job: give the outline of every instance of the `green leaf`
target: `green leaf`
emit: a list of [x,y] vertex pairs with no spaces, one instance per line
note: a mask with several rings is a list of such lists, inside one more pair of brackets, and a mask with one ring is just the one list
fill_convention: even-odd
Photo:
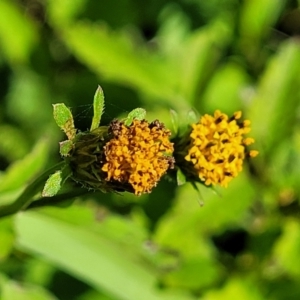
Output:
[[237,278],[231,277],[221,289],[219,288],[215,290],[211,289],[203,295],[202,300],[230,300],[234,299],[253,300],[264,300],[267,298],[261,294],[256,283],[246,277]]
[[171,119],[173,128],[173,132],[175,136],[177,135],[179,126],[179,121],[178,114],[175,110],[171,109],[170,112]]
[[54,118],[58,126],[64,131],[67,136],[69,140],[71,140],[75,137],[76,131],[72,114],[69,108],[67,108],[64,103],[53,104],[53,112]]
[[93,107],[94,113],[90,130],[91,131],[99,127],[104,108],[104,94],[102,89],[99,85],[94,96]]
[[[178,86],[180,95],[184,100],[193,105],[199,105],[199,90],[204,89],[211,74],[215,69],[220,57],[222,56],[221,50],[227,47],[231,39],[232,33],[231,20],[227,18],[222,19],[220,18],[215,21],[210,23],[205,26],[194,31],[185,40],[181,47],[176,49],[176,61],[177,67],[175,75],[179,78]],[[181,98],[180,102],[184,102]]]
[[187,114],[187,124],[193,124],[198,122],[200,118],[199,115],[199,114],[196,110],[190,109]]
[[290,136],[291,132],[298,117],[298,110],[300,99],[299,87],[300,83],[300,46],[297,40],[289,40],[282,44],[277,54],[270,60],[264,73],[261,77],[261,80],[256,93],[251,103],[247,116],[251,121],[251,125],[252,129],[251,134],[255,139],[260,151],[259,157],[269,156],[269,152],[276,147],[280,141]]
[[246,46],[251,47],[251,48],[257,46],[259,41],[267,34],[268,34],[271,27],[275,25],[281,12],[285,5],[286,0],[252,0],[244,2],[241,8],[240,26],[241,36],[248,40]]
[[[235,224],[247,216],[249,207],[253,204],[253,198],[255,194],[255,190],[249,183],[249,179],[244,172],[242,173],[230,183],[230,187],[222,190],[222,199],[210,189],[199,185],[205,204],[204,208],[199,207],[198,203],[195,199],[195,191],[188,183],[179,189],[176,201],[176,206],[167,214],[161,219],[156,231],[156,236],[159,242],[169,245],[175,244],[180,250],[184,252],[189,249],[183,248],[179,248],[184,245],[179,237],[184,236],[187,231],[195,232],[196,237],[208,231],[221,230],[227,226]],[[230,202],[230,209],[225,209],[223,206]],[[243,196],[241,201],[241,196],[240,191],[243,191]],[[197,229],[193,226],[197,223]]]
[[27,137],[22,130],[20,126],[16,127],[6,124],[2,124],[0,127],[0,141],[1,139],[0,148],[0,154],[4,157],[10,162],[23,158],[30,150],[30,143]]
[[[191,183],[198,196],[198,202],[200,206],[203,206],[204,204],[204,200],[199,188],[197,184],[197,183],[192,181]],[[206,187],[204,188],[210,188],[204,185],[206,184],[202,183],[198,183],[201,184],[204,186]]]
[[47,11],[47,13],[51,17],[52,25],[54,25],[53,23],[62,27],[65,27],[67,24],[72,23],[73,19],[74,19],[84,10],[87,0],[62,0],[60,1],[60,5],[58,7],[56,0],[50,0],[45,3]]
[[283,228],[284,232],[283,233],[278,240],[274,248],[274,255],[276,259],[284,269],[288,272],[293,276],[300,278],[300,268],[299,270],[300,263],[300,259],[299,255],[300,249],[300,226],[296,220],[292,220],[292,219],[287,221]]
[[31,153],[30,153],[21,160],[17,161],[9,166],[9,167],[5,173],[1,178],[0,187],[0,193],[6,192],[8,191],[15,190],[21,187],[36,175],[40,171],[42,170],[47,160],[48,156],[49,146],[48,141],[43,139],[37,143]]
[[186,183],[186,178],[184,174],[181,170],[182,169],[178,169],[176,175],[177,182],[178,186],[183,185]]
[[1,219],[0,222],[0,239],[1,243],[0,252],[0,262],[3,262],[10,254],[12,250],[13,250],[15,237],[12,229],[13,223],[12,225],[11,219],[5,218],[7,219]]
[[61,187],[62,179],[62,171],[57,171],[49,177],[45,184],[42,194],[43,197],[51,197],[57,194]]
[[72,149],[74,144],[73,145],[73,141],[69,140],[67,140],[59,143],[60,147],[60,154],[63,156],[67,156]]
[[[32,19],[25,15],[24,16],[24,12],[20,6],[13,2],[8,0],[0,0],[0,29],[1,51],[1,56],[4,55],[11,64],[15,64],[24,63],[28,62],[32,50],[38,42],[38,32],[36,24],[30,20]],[[9,21],[10,26],[7,25]]]
[[[63,211],[55,208],[44,210],[44,213],[32,212],[21,213],[16,216],[16,227],[18,239],[17,243],[22,249],[39,255],[50,261],[58,267],[72,274],[100,291],[104,292],[119,300],[145,299],[150,300],[185,300],[192,298],[188,296],[165,295],[157,289],[156,281],[156,277],[153,271],[144,264],[139,263],[136,256],[131,257],[131,251],[125,251],[118,241],[113,241],[109,236],[105,237],[101,232],[102,225],[98,222],[90,211],[81,205],[80,207],[72,207]],[[91,227],[85,227],[86,222],[91,223]],[[51,215],[45,213],[48,211],[52,212]],[[122,289],[115,288],[122,285]],[[56,241],[54,248],[53,241]],[[58,219],[57,215],[62,218]]]
[[242,91],[245,91],[247,86],[250,86],[250,78],[245,69],[238,63],[229,61],[220,67],[214,73],[210,81],[207,83],[205,91],[202,97],[201,107],[204,111],[208,112],[212,112],[218,109],[227,114],[231,116],[233,112],[241,109],[241,97]]
[[145,119],[146,114],[146,110],[142,108],[137,108],[133,110],[128,114],[128,115],[124,122],[124,123],[126,126],[130,126],[132,123],[134,119],[141,120]]
[[140,43],[138,45],[139,52],[137,48],[129,34],[123,31],[113,31],[102,24],[94,24],[86,22],[78,22],[71,26],[63,28],[58,28],[59,32],[64,36],[64,41],[74,55],[88,67],[96,73],[110,81],[125,84],[132,87],[143,93],[149,94],[157,98],[161,101],[179,109],[187,108],[185,101],[174,101],[174,99],[179,99],[178,95],[174,92],[174,85],[178,80],[178,75],[171,64],[161,56],[152,51],[150,51]]
[[30,285],[9,280],[8,280],[2,285],[1,294],[1,300],[52,300],[56,300],[57,298],[52,295],[47,291],[41,287],[39,286]]
[[45,184],[42,194],[42,197],[51,197],[57,194],[61,188],[64,183],[72,174],[68,166],[66,166],[62,168],[62,170],[57,171],[49,177]]

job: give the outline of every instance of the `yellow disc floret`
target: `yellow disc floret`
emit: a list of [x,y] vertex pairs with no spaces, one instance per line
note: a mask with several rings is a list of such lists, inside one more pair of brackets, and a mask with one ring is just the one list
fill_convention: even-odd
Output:
[[217,110],[213,116],[207,114],[201,117],[200,121],[192,126],[192,130],[190,134],[190,141],[186,149],[187,153],[185,160],[192,163],[198,177],[207,185],[214,185],[218,184],[222,186],[226,187],[232,178],[236,177],[242,169],[243,162],[246,156],[254,157],[259,153],[254,150],[247,152],[245,147],[255,142],[253,138],[244,138],[244,135],[250,132],[250,121],[246,120],[241,123],[237,120],[241,118],[242,113],[238,111],[230,118],[225,114]]
[[174,150],[173,145],[169,140],[171,132],[165,128],[161,122],[157,121],[149,123],[145,120],[134,120],[130,126],[126,126],[123,122],[115,121],[111,126],[111,131],[114,137],[104,145],[105,162],[101,170],[107,173],[106,181],[113,180],[125,185],[128,184],[132,187],[134,194],[139,195],[151,192],[152,188],[157,184],[163,174],[165,174],[168,168],[172,168],[174,163],[172,155]]

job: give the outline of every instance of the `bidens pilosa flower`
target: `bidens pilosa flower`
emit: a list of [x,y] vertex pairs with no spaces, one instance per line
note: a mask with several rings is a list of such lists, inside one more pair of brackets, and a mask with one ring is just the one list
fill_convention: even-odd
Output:
[[233,116],[229,118],[226,114],[222,113],[217,109],[213,116],[206,114],[200,118],[198,123],[192,124],[190,132],[184,137],[183,142],[179,144],[175,151],[175,157],[176,161],[182,169],[184,174],[191,180],[196,178],[207,185],[219,185],[227,188],[228,183],[241,172],[244,160],[246,156],[255,157],[259,152],[254,150],[248,151],[246,147],[254,143],[254,138],[244,137],[250,130],[250,120],[239,121],[242,115],[241,111],[235,112]]
[[174,150],[173,145],[169,140],[171,132],[164,127],[164,125],[157,120],[149,124],[146,120],[134,120],[129,127],[117,120],[111,123],[109,131],[114,137],[104,145],[104,164],[101,170],[107,173],[105,180],[117,182],[124,185],[129,185],[133,190],[136,195],[151,192],[152,188],[156,186],[161,177],[166,173],[169,168],[173,168],[174,162],[172,155]]
[[156,186],[162,176],[166,173],[168,169],[173,167],[174,163],[172,155],[173,153],[173,144],[169,141],[170,131],[165,129],[164,125],[157,120],[151,123],[145,120],[140,120],[134,119],[131,125],[127,126],[122,122],[118,120],[112,121],[108,127],[100,127],[94,131],[79,135],[75,140],[73,149],[70,153],[70,166],[73,172],[73,179],[88,188],[98,189],[106,191],[127,191],[138,195],[151,192],[152,188]]
[[90,130],[85,132],[79,132],[75,127],[71,111],[62,103],[54,104],[54,118],[57,124],[65,133],[68,139],[60,143],[60,153],[64,160],[62,168],[51,175],[44,186],[43,195],[49,197],[56,195],[67,178],[71,178],[85,188],[93,190],[100,190],[104,192],[127,191],[138,195],[151,192],[169,168],[174,168],[174,160],[173,156],[174,148],[170,140],[171,133],[162,123],[157,120],[150,123],[145,120],[146,111],[140,107],[131,111],[124,120],[114,120],[107,126],[99,126],[104,108],[104,95],[100,85],[95,94],[93,103],[94,113]]

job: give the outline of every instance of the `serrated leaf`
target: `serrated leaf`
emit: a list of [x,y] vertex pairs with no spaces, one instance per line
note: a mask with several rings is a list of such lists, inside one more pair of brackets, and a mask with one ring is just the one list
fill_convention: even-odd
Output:
[[179,125],[178,127],[179,121],[178,114],[175,110],[171,109],[170,112],[171,120],[173,128],[174,134],[175,135],[177,135],[178,131],[178,129]]
[[182,185],[186,183],[186,178],[183,172],[179,169],[178,169],[176,174],[176,178],[178,186]]
[[51,197],[57,194],[61,187],[62,179],[62,171],[57,171],[49,177],[45,184],[42,194],[43,197]]
[[72,114],[69,108],[64,105],[66,104],[60,103],[53,105],[53,112],[54,118],[58,126],[64,131],[67,136],[69,140],[71,140],[75,137],[76,131]]
[[133,110],[128,114],[128,115],[124,123],[126,126],[132,125],[131,124],[134,119],[141,120],[145,119],[146,114],[146,110],[142,108],[137,108]]
[[73,142],[71,140],[67,140],[59,143],[60,147],[60,154],[63,156],[67,156],[69,152],[70,152],[73,147]]
[[99,85],[94,96],[93,107],[94,113],[91,126],[91,131],[99,127],[99,126],[104,109],[104,94],[102,89]]

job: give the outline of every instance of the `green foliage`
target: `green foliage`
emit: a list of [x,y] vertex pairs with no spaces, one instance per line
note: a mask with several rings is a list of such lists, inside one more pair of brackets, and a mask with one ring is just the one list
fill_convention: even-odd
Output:
[[[0,141],[0,212],[4,211],[0,220],[0,298],[4,300],[51,299],[70,300],[201,299],[205,300],[232,299],[257,300],[261,299],[300,300],[299,278],[300,228],[299,216],[300,208],[300,129],[299,125],[300,81],[300,41],[291,35],[299,35],[299,1],[277,0],[152,1],[146,4],[131,0],[109,1],[71,0],[25,1],[0,0],[0,7]],[[72,174],[62,163],[53,167],[36,180],[37,176],[60,160],[58,153],[65,159],[72,149],[75,135],[96,130],[100,123],[104,126],[117,116],[129,125],[134,118],[143,119],[147,109],[147,119],[158,119],[171,129],[174,137],[186,130],[189,123],[199,119],[199,114],[213,113],[217,108],[230,115],[239,110],[251,121],[252,135],[256,141],[252,148],[260,151],[259,157],[245,163],[243,173],[225,189],[211,190],[199,184],[197,193],[189,183],[179,187],[162,180],[151,194],[136,198],[132,194],[93,193],[79,196],[74,182],[65,180]],[[56,207],[65,191],[70,198],[78,197],[70,207]],[[181,184],[187,182],[182,173],[177,172],[177,181]],[[55,121],[62,131],[55,125],[51,104],[54,104]],[[91,105],[94,89],[100,84],[93,101]],[[104,111],[103,89],[107,98]]]
[[58,192],[61,188],[63,180],[62,175],[62,171],[57,171],[49,177],[45,184],[42,194],[43,197],[51,197],[57,194]]
[[31,179],[32,180],[37,173],[41,171],[45,165],[48,153],[48,149],[49,145],[47,140],[43,139],[37,143],[31,153],[27,154],[23,159],[16,161],[12,164],[9,167],[3,175],[2,174],[0,185],[0,193],[2,193],[17,189],[23,186]]
[[136,108],[128,114],[127,118],[125,119],[124,124],[128,126],[132,123],[134,119],[141,120],[145,119],[146,113],[146,111],[144,109],[140,108]]
[[75,139],[74,138],[76,133],[76,131],[72,114],[69,108],[66,107],[64,103],[60,103],[58,104],[54,104],[53,107],[53,111],[54,119],[59,127],[62,129],[67,136],[69,140]]
[[104,96],[102,88],[99,85],[94,96],[93,107],[93,113],[94,111],[91,127],[91,131],[99,127],[104,108]]

